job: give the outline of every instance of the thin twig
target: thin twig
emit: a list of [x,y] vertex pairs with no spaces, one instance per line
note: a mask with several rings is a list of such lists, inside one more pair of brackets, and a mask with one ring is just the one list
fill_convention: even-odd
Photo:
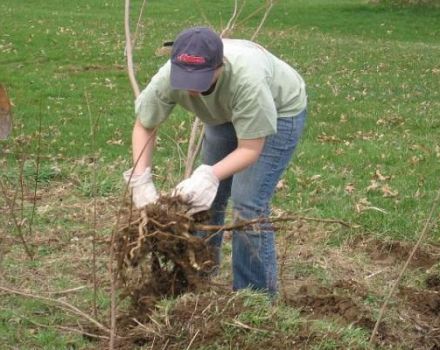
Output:
[[220,35],[220,37],[224,37],[224,36],[229,34],[227,33],[233,29],[233,27],[234,23],[237,16],[238,4],[238,0],[235,0],[234,5],[234,9],[232,14],[226,26],[222,31]]
[[33,199],[31,217],[29,223],[29,237],[33,237],[33,230],[32,232],[34,217],[35,217],[37,197],[38,181],[40,170],[40,164],[41,160],[40,156],[41,150],[41,146],[42,118],[42,109],[40,104],[39,122],[38,137],[37,149],[36,166],[35,182],[34,185]]
[[422,241],[431,224],[432,219],[440,198],[440,189],[432,205],[432,207],[423,229],[420,234],[418,239],[410,254],[398,276],[397,280],[395,281],[386,298],[384,301],[379,313],[378,318],[376,322],[369,341],[370,346],[373,344],[375,337],[384,314],[387,306],[390,300],[401,280],[414,255]]
[[96,326],[103,331],[109,334],[110,330],[102,324],[87,314],[76,307],[62,300],[50,298],[42,296],[24,292],[17,290],[11,289],[6,287],[0,286],[0,290],[8,293],[18,295],[29,298],[34,299],[45,301],[54,304],[63,306],[73,313],[84,318],[85,319]]
[[76,333],[93,338],[104,339],[108,339],[108,337],[107,336],[99,335],[87,332],[80,329],[73,328],[65,326],[61,326],[51,325],[42,324],[31,319],[20,315],[14,312],[11,312],[15,315],[14,316],[27,321],[39,327],[47,328],[51,329],[53,328],[58,329],[64,331],[72,332]]
[[229,225],[206,225],[202,224],[194,226],[196,230],[205,231],[218,231],[223,230],[227,231],[245,227],[250,225],[262,223],[271,223],[287,221],[301,221],[299,220],[308,221],[312,221],[328,223],[334,223],[339,224],[346,227],[351,227],[350,224],[340,220],[315,218],[298,216],[283,216],[285,217],[269,218],[259,218],[247,221],[245,221]]
[[258,8],[251,13],[247,16],[241,20],[235,25],[240,26],[242,25],[251,18],[253,17],[263,10],[268,6],[266,5],[262,5],[262,6]]
[[23,231],[21,227],[22,227],[22,223],[23,221],[19,223],[15,214],[14,205],[14,201],[10,200],[7,194],[6,188],[3,182],[0,177],[0,186],[4,196],[6,202],[9,208],[10,214],[11,216],[18,233],[19,238],[24,248],[26,253],[30,260],[34,260],[34,256],[25,239]]
[[[115,239],[121,216],[123,205],[124,207],[124,200],[128,192],[129,184],[133,175],[133,171],[125,187],[121,203],[117,215],[115,224],[112,231],[109,261],[109,266],[111,294],[110,326],[110,332],[109,349],[113,350],[115,341],[116,329],[116,276],[113,268],[114,252]],[[135,98],[137,98],[140,94],[139,86],[136,80],[133,63],[132,46],[130,26],[130,0],[125,0],[124,19],[124,23],[126,46],[127,68],[130,82]],[[145,150],[152,138],[149,138],[142,149],[140,154],[134,165],[135,168]],[[152,135],[156,135],[154,130]]]
[[89,100],[87,92],[84,93],[87,106],[89,117],[91,132],[92,136],[91,145],[91,149],[93,156],[93,170],[92,191],[93,203],[92,226],[92,269],[93,291],[93,314],[96,319],[98,317],[97,306],[97,278],[96,271],[97,273],[96,254],[96,247],[97,225],[97,183],[97,166],[96,143],[96,125],[93,121]]
[[144,9],[146,4],[146,0],[143,0],[143,2],[139,13],[138,20],[136,26],[135,32],[133,36],[132,43],[132,47],[134,48],[136,47],[136,43],[139,29],[142,16],[143,12]]
[[251,38],[251,41],[253,41],[256,37],[261,29],[269,14],[273,6],[274,5],[273,0],[269,0],[269,5],[268,5],[260,23],[256,30]]
[[81,286],[77,287],[64,290],[56,291],[52,291],[46,292],[46,294],[53,295],[67,294],[69,293],[76,292],[82,290],[86,288],[86,286]]

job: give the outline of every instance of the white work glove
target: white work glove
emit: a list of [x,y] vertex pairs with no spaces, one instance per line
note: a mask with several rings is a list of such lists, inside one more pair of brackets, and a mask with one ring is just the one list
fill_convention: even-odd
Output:
[[136,208],[140,209],[148,204],[153,203],[158,199],[158,195],[156,189],[152,180],[151,168],[149,166],[142,174],[138,175],[134,175],[130,178],[133,168],[126,171],[123,174],[124,179],[131,189],[133,202]]
[[173,195],[181,197],[183,201],[191,205],[191,209],[187,212],[188,216],[201,211],[208,210],[211,206],[217,192],[219,184],[219,179],[214,174],[211,166],[205,165],[200,165],[193,173],[190,177],[184,180],[177,185],[173,192]]

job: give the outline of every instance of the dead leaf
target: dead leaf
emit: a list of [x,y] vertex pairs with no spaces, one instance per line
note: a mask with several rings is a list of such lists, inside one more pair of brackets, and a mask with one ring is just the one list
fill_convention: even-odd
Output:
[[383,197],[396,197],[398,195],[398,191],[395,191],[391,189],[388,185],[383,185],[385,186],[382,186],[381,190],[383,193]]
[[353,183],[349,183],[347,186],[346,184],[345,191],[350,194],[354,192],[355,190],[355,185]]
[[280,181],[279,180],[276,186],[276,189],[279,190],[284,189],[286,186],[285,182],[282,178]]
[[385,176],[381,174],[379,170],[376,170],[374,175],[374,179],[376,179],[380,181],[386,181],[391,179],[391,176]]
[[377,190],[380,186],[380,185],[377,181],[373,180],[372,181],[371,179],[370,184],[366,189],[367,192],[372,191],[373,191]]
[[106,143],[110,145],[123,145],[124,143],[122,139],[118,139],[120,140],[108,140]]

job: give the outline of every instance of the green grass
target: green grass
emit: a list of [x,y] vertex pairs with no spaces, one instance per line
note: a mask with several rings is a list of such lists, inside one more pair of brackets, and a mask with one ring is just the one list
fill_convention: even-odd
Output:
[[[275,206],[285,211],[348,221],[360,227],[357,231],[388,239],[414,240],[424,223],[440,185],[440,62],[440,9],[426,7],[376,5],[363,0],[301,0],[277,2],[258,37],[259,42],[297,68],[307,81],[309,100],[309,117],[306,129],[293,162],[285,176],[285,187],[276,194]],[[91,229],[75,221],[86,215],[75,201],[90,202],[95,194],[101,199],[122,194],[121,172],[130,166],[131,128],[134,120],[133,97],[125,69],[123,19],[123,3],[108,1],[27,1],[3,0],[0,5],[2,15],[0,34],[0,82],[6,86],[13,102],[14,130],[9,141],[0,141],[0,176],[11,189],[18,190],[21,159],[26,158],[23,171],[25,192],[32,194],[36,178],[39,190],[47,191],[64,183],[74,186],[74,197],[59,198],[69,209],[57,208],[55,200],[48,209],[37,206],[33,230],[40,235],[57,232],[64,241]],[[166,59],[153,54],[163,41],[171,39],[183,28],[196,24],[210,24],[220,30],[231,16],[234,1],[184,0],[177,2],[153,0],[147,3],[134,56],[139,84],[143,87]],[[21,299],[15,297],[1,303],[0,342],[9,346],[20,341],[25,348],[66,349],[74,342],[77,349],[84,346],[82,339],[56,335],[52,330],[35,326],[26,319],[38,305],[20,304]],[[178,108],[161,130],[155,162],[157,186],[167,191],[182,177],[181,151],[185,152],[192,118],[185,112]],[[345,347],[364,347],[366,337],[355,329],[331,329],[339,336],[317,345],[319,349],[339,348],[341,340]],[[259,22],[258,16],[239,25],[233,36],[249,38]],[[320,269],[298,263],[296,272],[303,276],[328,277]],[[244,18],[261,5],[262,1],[248,0],[240,17]],[[41,246],[35,249],[38,258],[48,257],[57,250]],[[439,229],[437,225],[426,237],[427,242],[440,242]],[[142,0],[132,2],[132,21],[134,27]],[[0,224],[16,238],[12,222],[1,217]],[[328,242],[341,244],[349,231],[328,238]],[[25,201],[23,214],[29,220],[33,211],[32,203]],[[242,316],[258,328],[259,314]],[[50,325],[59,321],[49,315],[40,322]],[[100,294],[99,307],[108,308],[108,300]],[[29,269],[40,267],[40,262],[22,263]],[[2,313],[6,306],[17,305],[13,312]],[[20,266],[6,266],[19,274]],[[279,326],[290,328],[290,320],[283,323]],[[95,136],[90,126],[96,122]],[[37,171],[37,152],[41,160]],[[9,282],[20,282],[18,276]],[[90,300],[90,292],[83,297]]]
[[[275,6],[258,39],[261,43],[293,65],[304,75],[308,86],[309,102],[309,117],[308,126],[295,158],[296,168],[292,167],[286,177],[290,185],[296,187],[288,196],[279,199],[276,203],[288,210],[313,210],[316,215],[336,217],[361,224],[378,234],[411,239],[421,226],[439,185],[440,154],[438,138],[440,98],[439,67],[439,11],[428,8],[406,7],[400,8],[369,4],[358,0],[330,1],[315,1],[283,2]],[[6,1],[1,4],[5,29],[0,36],[0,75],[14,102],[15,129],[13,139],[2,143],[2,148],[11,151],[3,156],[13,162],[18,153],[36,154],[40,118],[42,126],[41,154],[47,159],[74,160],[94,154],[105,164],[124,159],[115,171],[98,180],[98,194],[113,193],[119,188],[115,184],[130,160],[130,136],[133,119],[133,99],[125,68],[122,6],[118,4],[80,1],[71,3],[37,2],[18,3]],[[233,2],[204,1],[199,11],[187,11],[196,2],[187,0],[177,3],[149,2],[134,55],[138,79],[142,87],[167,58],[154,56],[155,49],[187,25],[210,23],[219,29],[229,17]],[[182,165],[175,139],[184,152],[191,118],[179,108],[162,130],[156,159],[158,184],[166,190],[179,180]],[[397,196],[384,198],[382,191],[366,191],[377,169],[391,179],[386,183]],[[237,28],[236,37],[249,37],[258,22],[258,15]],[[355,212],[354,207],[362,199],[387,212],[371,211]],[[50,160],[42,166],[41,177],[43,181],[57,175]],[[81,193],[92,194],[90,178],[82,177],[80,187]],[[242,12],[242,19],[258,7],[259,1],[250,1]],[[318,183],[312,181],[305,187],[298,180],[306,181],[317,174],[321,176]],[[140,5],[140,0],[132,3],[134,24]],[[97,126],[94,144],[90,124],[92,120]],[[355,186],[355,191],[348,195],[344,189],[349,183]],[[12,140],[24,140],[19,146]]]

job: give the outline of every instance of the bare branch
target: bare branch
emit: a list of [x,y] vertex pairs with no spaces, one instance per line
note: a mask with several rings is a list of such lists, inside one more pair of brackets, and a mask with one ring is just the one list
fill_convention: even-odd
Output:
[[232,30],[237,16],[238,10],[238,0],[235,0],[233,13],[228,22],[226,26],[222,31],[220,35],[220,37],[224,37],[226,35]]
[[33,299],[41,300],[49,303],[54,304],[59,307],[62,306],[66,309],[79,316],[85,319],[96,326],[101,330],[108,334],[110,333],[110,330],[102,324],[87,314],[76,307],[64,301],[59,299],[55,299],[33,294],[28,293],[17,290],[11,289],[6,287],[0,286],[0,290],[10,294],[14,294]]
[[222,230],[228,231],[237,229],[256,224],[263,223],[271,223],[289,221],[297,221],[301,220],[306,221],[310,221],[339,224],[346,227],[351,227],[351,225],[343,221],[339,220],[330,219],[326,219],[307,217],[292,215],[294,216],[287,216],[272,218],[259,218],[251,220],[239,222],[234,224],[228,225],[208,225],[200,224],[196,225],[195,230],[216,232]]
[[238,22],[237,25],[238,26],[242,25],[243,24],[248,20],[256,15],[263,10],[267,8],[267,5],[265,4],[255,10],[250,14],[243,19]]
[[140,24],[143,12],[144,9],[146,4],[146,0],[143,0],[143,1],[138,18],[138,19],[135,31],[132,42],[132,48],[134,48],[136,47],[136,43],[139,29],[140,28]]
[[130,27],[129,18],[130,4],[130,0],[125,0],[125,16],[124,21],[125,29],[126,47],[126,51],[127,67],[130,83],[136,99],[140,95],[140,91],[139,86],[136,80],[133,62],[132,45]]
[[263,16],[259,25],[251,38],[251,41],[253,41],[256,37],[261,29],[269,14],[273,6],[274,5],[273,0],[269,0],[266,10]]

